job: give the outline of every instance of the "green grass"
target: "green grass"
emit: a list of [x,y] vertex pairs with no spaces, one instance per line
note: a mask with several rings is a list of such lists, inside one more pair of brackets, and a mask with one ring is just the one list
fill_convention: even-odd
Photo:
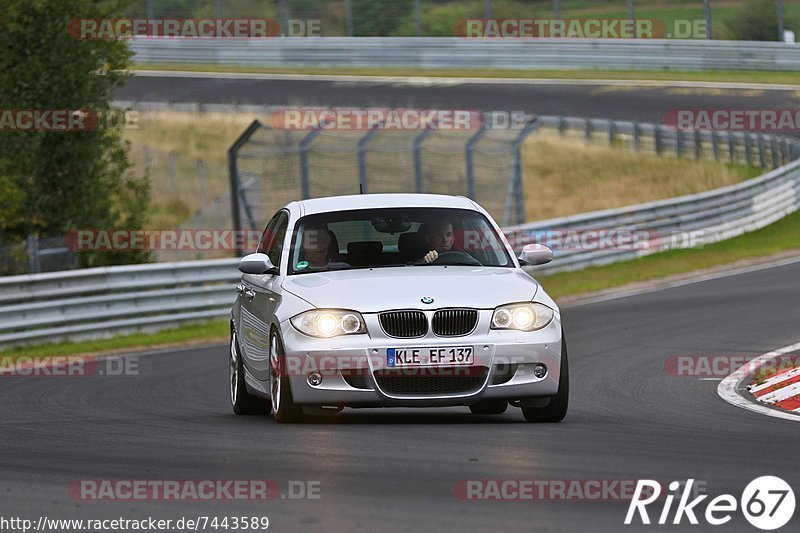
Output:
[[715,243],[699,248],[661,252],[637,259],[599,267],[593,267],[579,271],[536,276],[551,296],[558,298],[618,287],[635,282],[647,281],[697,270],[731,264],[736,261],[767,256],[785,251],[796,250],[800,256],[800,210],[766,227],[732,239]]
[[135,64],[133,68],[141,71],[152,70],[241,73],[272,74],[329,75],[423,77],[523,78],[530,79],[597,79],[661,81],[695,81],[800,85],[800,80],[796,72],[746,71],[675,71],[650,70],[644,71],[589,69],[561,70],[457,69],[383,68],[317,68],[309,67],[297,68],[191,64],[149,63],[147,64]]
[[229,335],[229,326],[227,320],[216,320],[203,323],[189,324],[175,328],[153,333],[136,333],[103,339],[33,345],[14,348],[8,348],[0,351],[0,357],[9,357],[13,359],[19,357],[44,357],[74,355],[82,356],[112,352],[135,348],[173,346],[177,346],[195,341],[225,341]]

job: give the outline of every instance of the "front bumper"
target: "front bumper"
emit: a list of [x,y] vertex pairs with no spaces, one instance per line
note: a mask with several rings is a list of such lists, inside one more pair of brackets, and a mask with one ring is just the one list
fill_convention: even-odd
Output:
[[[364,314],[368,333],[325,339],[311,338],[295,330],[287,320],[281,324],[285,353],[285,372],[289,377],[294,401],[298,404],[359,407],[408,407],[468,405],[491,399],[515,399],[549,396],[558,393],[562,334],[559,314],[546,328],[533,332],[489,330],[492,310],[480,310],[476,329],[470,335],[455,337],[439,337],[430,332],[424,337],[412,339],[399,339],[385,336],[376,314]],[[435,366],[418,367],[406,372],[423,377],[432,374],[451,377],[446,383],[456,383],[461,371],[467,370],[471,376],[469,390],[442,390],[419,392],[391,391],[384,379],[375,378],[387,370],[387,348],[433,348],[471,345],[474,355],[474,363],[469,369]],[[548,372],[542,377],[535,377],[533,370],[536,364],[545,364]],[[314,372],[322,377],[321,383],[312,386],[307,378]],[[475,380],[476,373],[480,373],[481,379]]]

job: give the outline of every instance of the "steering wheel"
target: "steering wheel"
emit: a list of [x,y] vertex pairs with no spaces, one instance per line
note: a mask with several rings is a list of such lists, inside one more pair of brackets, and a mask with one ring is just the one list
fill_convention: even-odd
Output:
[[482,266],[482,263],[469,254],[463,251],[451,250],[451,251],[442,252],[438,256],[431,264],[444,264],[442,265],[453,264],[468,263],[469,265]]

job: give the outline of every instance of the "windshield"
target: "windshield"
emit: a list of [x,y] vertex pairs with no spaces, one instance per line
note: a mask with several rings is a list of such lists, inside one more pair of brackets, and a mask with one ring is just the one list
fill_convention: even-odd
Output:
[[401,266],[423,267],[441,265],[453,265],[513,267],[513,262],[497,233],[483,214],[470,210],[435,208],[391,208],[322,213],[301,218],[295,228],[289,263],[289,274],[297,274],[344,269]]

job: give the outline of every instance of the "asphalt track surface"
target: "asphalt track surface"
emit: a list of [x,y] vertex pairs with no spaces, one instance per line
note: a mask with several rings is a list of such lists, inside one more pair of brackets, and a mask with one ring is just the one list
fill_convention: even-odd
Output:
[[439,82],[426,83],[341,81],[267,79],[235,79],[231,78],[134,76],[114,94],[117,99],[136,102],[273,105],[423,108],[522,111],[527,113],[662,122],[665,114],[671,111],[687,109],[794,109],[800,105],[799,91],[751,89],[631,86],[566,84],[524,84],[462,83],[444,78]]
[[[541,502],[463,501],[453,496],[454,483],[464,479],[613,480],[704,480],[712,497],[726,492],[738,498],[749,481],[763,475],[780,475],[799,492],[800,470],[797,466],[798,423],[764,416],[725,403],[716,395],[717,382],[672,376],[663,369],[666,357],[678,354],[759,354],[800,341],[800,263],[565,309],[563,315],[570,352],[572,388],[570,413],[562,424],[526,424],[517,408],[499,416],[474,416],[465,408],[423,410],[345,410],[334,422],[303,425],[278,425],[268,416],[237,417],[229,411],[226,346],[189,349],[140,357],[138,377],[41,378],[0,377],[0,507],[3,516],[66,518],[178,518],[182,516],[268,516],[273,531],[620,531],[675,530],[756,531],[738,511],[728,525],[713,528],[709,526],[623,526],[626,503],[575,501]],[[269,479],[278,481],[284,494],[290,480],[320,481],[319,500],[250,502],[116,502],[78,501],[66,497],[67,483],[77,479]],[[797,531],[799,512],[782,531]],[[650,513],[655,520],[660,507]]]

